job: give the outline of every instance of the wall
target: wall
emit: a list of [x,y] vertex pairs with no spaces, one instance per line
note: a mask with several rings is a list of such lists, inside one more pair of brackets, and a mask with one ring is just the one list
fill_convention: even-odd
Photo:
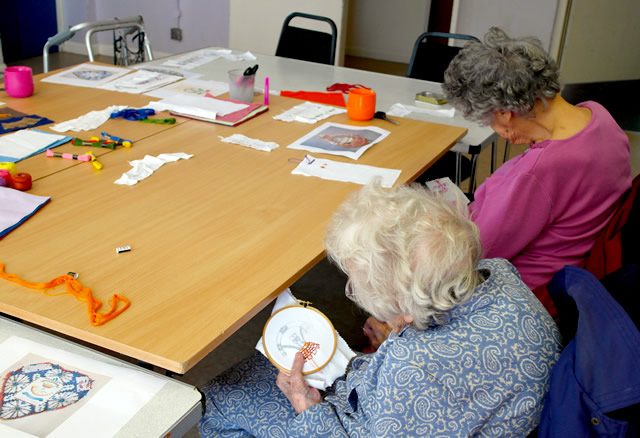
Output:
[[431,0],[402,0],[402,3],[385,0],[351,0],[349,6],[346,47],[346,53],[353,56],[391,61],[403,63],[409,63],[414,43],[419,35],[427,30]]
[[[271,55],[275,53],[279,37],[284,19],[292,12],[302,12],[331,18],[336,24],[338,35],[338,42],[336,52],[336,64],[341,65],[344,55],[346,16],[347,18],[349,0],[272,0],[268,1],[258,0],[230,0],[229,47],[233,49],[244,50]],[[320,30],[328,30],[327,23],[319,23],[319,27],[309,26],[305,22],[305,27]]]
[[565,83],[578,83],[640,79],[640,0],[618,0],[611,2],[600,0],[575,0],[571,2],[561,62],[561,75]]
[[454,13],[457,8],[457,16],[452,18],[452,32],[472,35],[481,39],[488,29],[493,26],[501,27],[508,35],[515,37],[532,36],[539,38],[546,50],[550,50],[553,29],[556,13],[557,0],[483,0],[479,1],[473,0],[454,0]]
[[[229,43],[229,0],[91,0],[58,0],[58,11],[63,27],[71,26],[83,22],[111,19],[117,17],[123,17],[142,15],[149,40],[155,57],[184,52],[210,46],[226,47]],[[112,55],[112,34],[108,32],[101,32],[94,35],[98,54]],[[64,50],[84,53],[84,35],[77,34],[70,43],[65,45]],[[183,31],[183,41],[170,40],[170,29],[178,26],[178,17],[180,13],[179,26]]]

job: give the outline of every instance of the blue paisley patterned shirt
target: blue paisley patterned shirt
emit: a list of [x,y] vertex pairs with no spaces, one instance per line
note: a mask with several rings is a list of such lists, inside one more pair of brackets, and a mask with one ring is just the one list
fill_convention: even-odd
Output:
[[305,437],[389,437],[412,436],[459,437],[476,435],[488,437],[525,436],[538,424],[545,395],[548,389],[551,370],[559,356],[561,346],[556,324],[530,290],[525,286],[515,268],[505,259],[482,260],[479,268],[490,271],[490,277],[477,287],[470,300],[451,311],[447,323],[421,331],[408,327],[398,334],[392,334],[375,353],[358,357],[352,361],[352,371],[334,384],[334,392],[325,397],[325,401],[304,411],[289,423],[289,435]]

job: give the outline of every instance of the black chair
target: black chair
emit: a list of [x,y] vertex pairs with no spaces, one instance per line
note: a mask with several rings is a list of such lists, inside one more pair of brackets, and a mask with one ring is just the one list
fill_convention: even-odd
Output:
[[[275,55],[278,56],[313,62],[334,65],[337,40],[337,28],[334,22],[330,18],[298,12],[294,12],[287,16],[284,21]],[[296,17],[325,22],[331,27],[331,33],[296,27],[290,25],[291,20]]]
[[[471,35],[436,32],[425,32],[418,37],[414,45],[406,77],[440,83],[444,82],[444,73],[451,61],[462,48],[448,45],[449,38],[468,41],[480,41]],[[436,163],[432,170],[428,170],[423,179],[430,179],[448,176],[458,185],[468,176],[470,177],[469,194],[473,193],[475,189],[475,179],[478,156],[483,149],[490,144],[492,148],[491,173],[495,170],[496,143],[494,139],[492,142],[480,145],[471,145],[461,141],[455,144],[447,154]],[[466,154],[471,156],[470,165],[466,164],[467,159],[461,155]]]
[[460,50],[460,47],[448,46],[448,39],[456,39],[470,41],[478,41],[478,38],[468,35],[437,32],[425,32],[419,36],[415,43],[406,77],[436,82],[444,83],[444,73],[451,61]]

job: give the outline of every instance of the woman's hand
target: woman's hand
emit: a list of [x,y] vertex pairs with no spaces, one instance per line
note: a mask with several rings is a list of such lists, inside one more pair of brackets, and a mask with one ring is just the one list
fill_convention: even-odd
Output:
[[290,376],[280,370],[276,381],[277,385],[290,402],[298,414],[306,409],[322,402],[321,395],[317,389],[309,386],[303,378],[302,371],[304,360],[301,353],[297,352],[294,358]]

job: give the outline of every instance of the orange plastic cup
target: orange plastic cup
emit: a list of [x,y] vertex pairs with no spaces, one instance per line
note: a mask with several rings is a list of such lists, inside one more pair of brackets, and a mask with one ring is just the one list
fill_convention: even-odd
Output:
[[376,94],[374,90],[357,88],[349,91],[347,103],[347,113],[350,118],[357,121],[366,121],[372,119],[375,113],[376,99]]

